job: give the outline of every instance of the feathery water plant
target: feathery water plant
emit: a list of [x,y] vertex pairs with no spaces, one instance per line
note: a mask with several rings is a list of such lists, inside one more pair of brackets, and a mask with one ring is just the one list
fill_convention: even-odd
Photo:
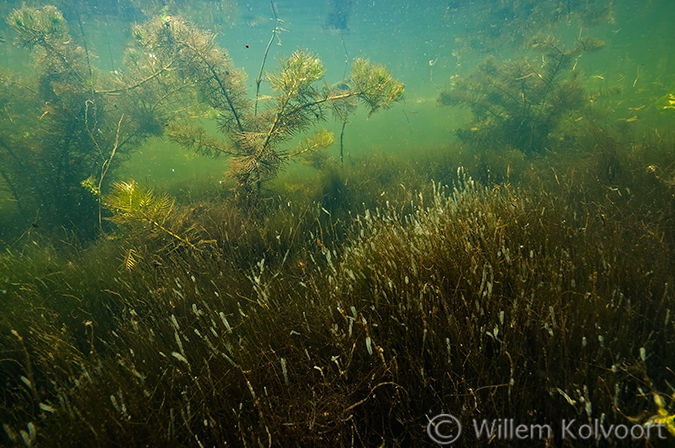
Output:
[[131,230],[136,234],[139,230],[147,234],[157,230],[166,235],[191,248],[196,249],[187,237],[178,234],[166,226],[174,209],[175,200],[166,194],[156,194],[151,190],[140,187],[135,181],[129,182],[117,182],[113,184],[113,191],[103,199],[103,203],[112,212],[112,216],[107,219],[121,226],[131,226],[136,230]]
[[192,83],[210,106],[217,111],[221,131],[229,138],[228,143],[222,142],[190,122],[181,122],[170,125],[169,135],[182,145],[207,155],[224,154],[231,157],[230,174],[236,180],[240,193],[247,197],[255,193],[262,183],[275,177],[285,162],[311,149],[325,147],[333,142],[323,131],[298,150],[285,150],[280,147],[296,135],[305,133],[311,127],[324,120],[327,109],[332,108],[338,113],[344,109],[345,102],[360,99],[369,109],[369,114],[388,107],[401,98],[404,91],[403,84],[393,78],[386,68],[358,58],[352,66],[352,76],[337,88],[315,85],[324,78],[325,69],[319,58],[307,50],[300,49],[281,61],[278,69],[267,73],[267,79],[274,94],[263,108],[254,108],[247,97],[244,84],[245,74],[235,68],[226,52],[215,43],[215,35],[198,29],[177,17],[166,17],[134,28],[134,35],[142,49],[156,56],[164,73]]
[[[8,185],[26,224],[31,222],[53,231],[62,227],[75,230],[80,235],[92,236],[101,225],[100,204],[101,190],[108,188],[106,173],[113,172],[121,157],[149,136],[162,134],[168,113],[180,102],[186,103],[187,88],[170,89],[158,79],[162,73],[147,55],[130,54],[125,60],[125,65],[113,75],[101,73],[90,63],[95,56],[85,46],[78,45],[68,31],[68,24],[59,10],[52,6],[33,8],[25,6],[14,11],[8,18],[8,23],[16,33],[17,41],[35,56],[34,73],[21,76],[3,75],[3,86],[0,90],[0,103],[5,111],[0,118],[0,155],[4,159],[0,174]],[[92,187],[93,197],[82,188],[83,182]],[[133,75],[147,75],[141,82]]]
[[474,116],[470,124],[456,131],[460,139],[471,143],[474,147],[492,149],[517,149],[527,154],[540,153],[561,145],[572,137],[561,132],[562,123],[571,118],[577,121],[588,105],[580,77],[580,71],[573,70],[580,55],[585,52],[596,51],[605,44],[594,38],[579,39],[573,48],[566,49],[551,36],[537,35],[531,41],[530,48],[541,55],[543,63],[540,67],[533,61],[523,57],[516,59],[499,62],[492,57],[485,60],[473,73],[466,77],[455,77],[451,88],[440,93],[438,106],[467,106]]

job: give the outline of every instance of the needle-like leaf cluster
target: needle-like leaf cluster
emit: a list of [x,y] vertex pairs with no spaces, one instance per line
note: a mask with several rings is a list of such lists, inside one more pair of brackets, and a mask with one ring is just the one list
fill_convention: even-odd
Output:
[[153,55],[167,82],[189,84],[196,90],[207,104],[217,111],[220,128],[227,138],[227,143],[222,142],[185,120],[169,127],[169,135],[182,145],[207,155],[224,154],[231,156],[230,174],[236,181],[239,192],[248,197],[256,192],[264,181],[274,178],[285,162],[300,153],[332,143],[333,139],[323,137],[303,146],[299,152],[283,148],[293,137],[303,134],[324,119],[327,111],[333,110],[336,116],[343,118],[352,111],[359,99],[369,108],[369,114],[388,107],[403,96],[404,85],[395,79],[386,68],[358,58],[353,65],[351,78],[333,87],[318,84],[323,80],[326,70],[318,56],[302,48],[281,61],[278,68],[269,72],[266,77],[274,94],[260,111],[251,107],[244,84],[246,74],[234,67],[227,53],[216,44],[214,34],[200,30],[176,17],[157,18],[146,24],[134,28],[134,36],[144,53]]

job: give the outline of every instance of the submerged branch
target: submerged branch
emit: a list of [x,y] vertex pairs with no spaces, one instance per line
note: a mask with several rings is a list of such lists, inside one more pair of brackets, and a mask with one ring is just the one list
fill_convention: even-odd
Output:
[[156,78],[164,73],[170,69],[174,62],[175,61],[171,61],[167,65],[151,75],[133,85],[122,88],[116,89],[112,89],[95,91],[95,93],[100,94],[114,94],[125,93],[135,89],[142,86],[146,83]]
[[108,171],[119,146],[119,139],[121,124],[124,118],[124,114],[122,114],[117,125],[114,145],[111,151],[110,157],[103,163],[102,170],[99,180],[98,185],[99,196],[98,197],[98,218],[100,231],[103,233],[102,220],[102,200],[100,194],[105,176],[107,175]]
[[215,68],[198,49],[185,42],[181,43],[184,45],[196,54],[206,66],[211,73],[212,77],[217,83],[223,96],[226,100],[230,111],[235,119],[238,128],[240,132],[244,132],[244,128],[239,113],[236,108],[229,92],[217,72]]
[[265,49],[262,60],[258,76],[255,81],[256,83],[256,91],[254,105],[254,116],[257,116],[260,87],[263,79],[264,66],[265,66],[267,57],[271,46],[276,37],[279,41],[279,46],[281,43],[279,36],[281,29],[279,26],[280,19],[278,17],[275,5],[271,0],[269,5],[271,6],[275,21],[275,26],[272,32],[272,35],[269,40]]

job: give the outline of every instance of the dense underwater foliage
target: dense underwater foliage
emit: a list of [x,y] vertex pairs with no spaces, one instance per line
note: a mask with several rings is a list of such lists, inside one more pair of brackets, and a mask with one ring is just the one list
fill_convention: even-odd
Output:
[[[95,64],[73,5],[21,7],[8,12],[8,22],[34,69],[0,72],[0,172],[11,206],[6,206],[0,260],[0,360],[2,444],[15,446],[432,446],[426,425],[436,414],[451,413],[467,424],[473,419],[511,418],[520,423],[556,423],[565,420],[644,426],[657,421],[675,433],[674,325],[675,221],[675,132],[655,123],[672,123],[668,89],[659,93],[638,128],[633,117],[616,119],[614,107],[627,93],[617,86],[599,87],[580,68],[607,44],[585,31],[571,38],[553,37],[557,27],[572,22],[586,29],[613,19],[612,2],[448,2],[444,8],[450,16],[478,7],[473,38],[455,41],[465,54],[477,53],[476,64],[451,78],[430,103],[436,115],[449,110],[464,117],[445,147],[391,154],[381,151],[342,154],[346,125],[385,109],[409,107],[410,83],[399,82],[396,72],[362,57],[352,58],[339,82],[329,83],[320,56],[302,48],[275,62],[266,60],[272,43],[285,31],[273,5],[273,27],[252,92],[246,76],[208,28],[215,19],[196,13],[203,2],[117,6],[134,16],[123,64],[108,73]],[[222,184],[177,185],[164,191],[118,174],[149,139],[161,136],[230,168]],[[668,446],[669,440],[561,440],[559,430],[546,446]],[[344,40],[352,4],[332,1],[328,25]],[[222,1],[222,11],[231,20],[236,4]],[[519,441],[495,438],[496,446],[517,446]],[[485,446],[467,435],[461,446]],[[99,13],[112,18],[120,12],[109,6]]]

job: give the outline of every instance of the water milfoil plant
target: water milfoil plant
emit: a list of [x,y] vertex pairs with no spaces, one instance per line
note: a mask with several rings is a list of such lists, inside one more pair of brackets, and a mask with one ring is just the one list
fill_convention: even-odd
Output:
[[[305,49],[299,49],[280,61],[279,67],[265,75],[272,91],[270,96],[256,96],[255,102],[249,99],[245,87],[245,73],[235,68],[226,51],[217,45],[214,34],[200,30],[178,17],[164,17],[134,28],[134,36],[144,52],[154,55],[161,70],[156,75],[176,84],[177,88],[190,82],[206,104],[216,112],[221,132],[227,137],[225,141],[211,134],[184,114],[170,123],[168,134],[182,146],[206,155],[226,155],[231,157],[230,174],[236,180],[238,192],[248,199],[258,191],[262,183],[275,177],[285,162],[311,150],[328,146],[334,142],[333,134],[321,129],[294,146],[288,144],[294,137],[305,134],[318,123],[324,121],[331,110],[341,120],[346,105],[361,101],[368,109],[369,115],[386,108],[402,98],[404,85],[393,77],[386,67],[358,58],[352,64],[351,77],[333,88],[323,81],[326,70],[318,56]],[[256,105],[258,101],[265,102],[261,108]]]
[[451,88],[440,93],[437,102],[438,106],[464,106],[471,110],[473,118],[468,125],[457,130],[457,135],[461,140],[482,148],[517,149],[527,154],[540,153],[554,149],[571,138],[564,126],[567,121],[575,122],[585,115],[590,103],[581,81],[582,72],[576,69],[579,57],[584,53],[598,51],[605,43],[595,38],[579,38],[572,48],[567,48],[551,35],[537,34],[530,42],[530,50],[537,54],[537,59],[523,57],[502,61],[489,57],[467,77],[453,76]]

